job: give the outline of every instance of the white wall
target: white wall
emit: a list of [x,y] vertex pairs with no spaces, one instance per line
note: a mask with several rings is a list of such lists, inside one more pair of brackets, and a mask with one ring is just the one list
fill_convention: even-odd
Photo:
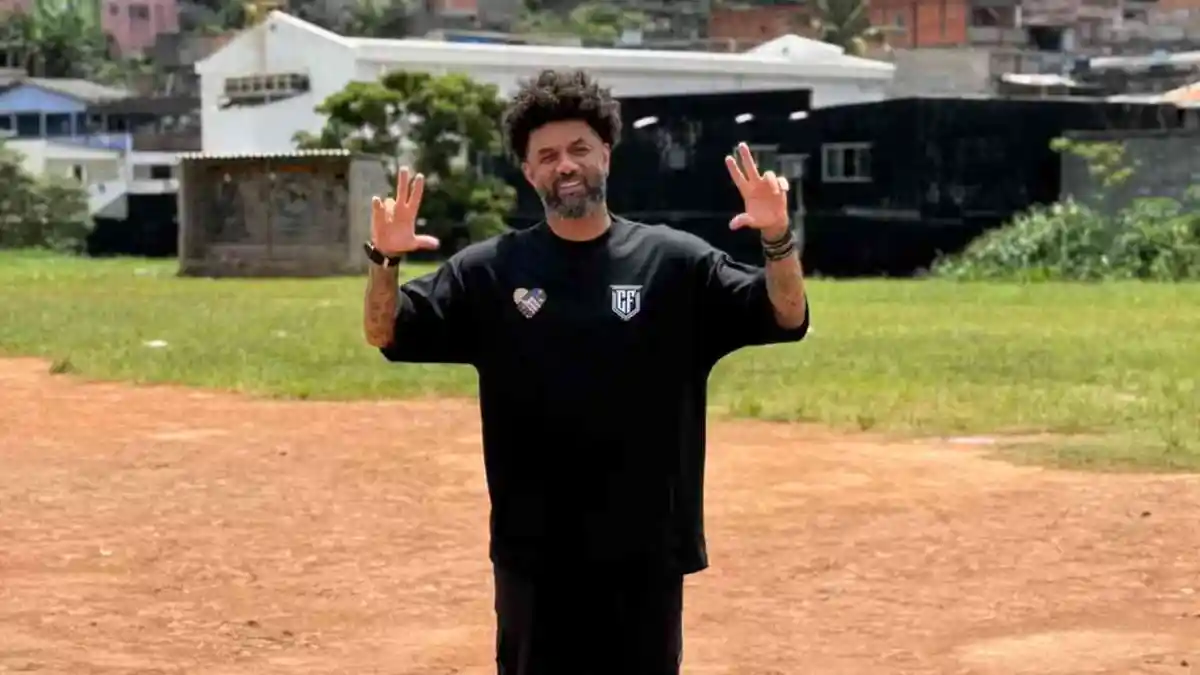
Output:
[[39,139],[28,140],[7,140],[5,144],[9,149],[16,151],[22,156],[24,169],[35,176],[56,176],[66,178],[75,178],[77,167],[82,175],[82,183],[89,183],[116,180],[121,177],[123,160],[119,152],[80,147]]
[[[360,61],[355,55],[354,42],[286,16],[275,15],[267,22],[242,34],[196,68],[201,76],[202,101],[203,151],[207,153],[266,153],[289,152],[295,148],[293,137],[298,131],[319,132],[325,120],[313,110],[320,102],[352,81],[374,81],[387,70],[406,69],[445,74],[451,67],[399,62],[382,55]],[[813,108],[883,100],[887,79],[843,79],[825,75],[804,78],[787,74],[751,74],[722,72],[717,64],[709,71],[677,73],[637,72],[624,68],[597,66],[590,71],[618,96],[658,95],[789,89],[811,89]],[[223,94],[226,77],[300,72],[309,75],[312,89],[308,94],[268,104],[220,109],[218,103]],[[528,68],[499,63],[462,66],[471,78],[496,85],[504,95],[513,93],[520,80],[535,74]]]
[[[284,152],[294,149],[293,136],[299,130],[320,130],[321,122],[313,110],[324,99],[343,88],[354,71],[354,60],[350,50],[336,41],[323,39],[289,22],[279,21],[246,32],[215,55],[201,72],[202,132],[202,151],[210,153]],[[267,73],[301,73],[310,76],[311,93],[285,100],[259,105],[219,109],[218,101],[224,94],[224,84],[227,77],[258,75]]]
[[[630,73],[626,71],[607,72],[601,67],[589,71],[605,86],[611,87],[615,96],[638,96],[794,89],[811,89],[813,93],[813,107],[820,107],[883,100],[886,83],[876,81],[812,80],[775,76],[756,76],[718,72],[674,75],[653,73]],[[496,85],[504,96],[512,94],[521,80],[536,74],[500,64],[478,66],[464,72],[476,80]],[[373,80],[387,70],[407,68],[420,69],[400,63],[386,63],[375,61],[364,61],[359,63],[354,73],[355,78],[362,81]],[[440,68],[437,74],[445,74],[452,69]]]

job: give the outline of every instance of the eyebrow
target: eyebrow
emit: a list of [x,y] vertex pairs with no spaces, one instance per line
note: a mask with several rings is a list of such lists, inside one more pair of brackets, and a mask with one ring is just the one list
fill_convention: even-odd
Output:
[[[568,147],[576,147],[581,145],[585,146],[589,145],[586,139],[581,136],[568,144]],[[538,156],[543,156],[556,150],[553,148],[542,148],[537,151]]]

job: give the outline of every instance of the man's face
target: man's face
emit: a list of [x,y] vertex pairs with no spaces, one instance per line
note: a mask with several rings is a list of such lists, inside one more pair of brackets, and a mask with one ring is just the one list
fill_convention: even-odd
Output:
[[547,123],[531,133],[523,168],[524,173],[531,186],[538,192],[548,212],[567,219],[577,219],[586,216],[605,203],[607,177],[609,169],[610,149],[586,122],[574,120]]

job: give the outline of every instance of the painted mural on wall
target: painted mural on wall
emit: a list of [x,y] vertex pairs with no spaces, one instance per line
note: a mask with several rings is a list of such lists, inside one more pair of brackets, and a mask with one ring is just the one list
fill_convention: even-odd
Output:
[[208,213],[203,219],[205,239],[212,244],[271,246],[316,246],[345,243],[347,239],[346,222],[349,198],[345,173],[310,166],[284,167],[269,171],[262,167],[246,166],[242,167],[215,167],[208,177],[210,199],[202,206]]

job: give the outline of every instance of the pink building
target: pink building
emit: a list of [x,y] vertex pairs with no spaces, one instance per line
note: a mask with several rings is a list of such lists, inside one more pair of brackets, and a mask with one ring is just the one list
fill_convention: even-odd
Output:
[[[151,47],[159,34],[177,32],[179,11],[177,0],[96,0],[99,5],[102,26],[105,32],[111,35],[123,54],[139,53]],[[26,9],[33,0],[0,0],[0,15],[8,11]]]

